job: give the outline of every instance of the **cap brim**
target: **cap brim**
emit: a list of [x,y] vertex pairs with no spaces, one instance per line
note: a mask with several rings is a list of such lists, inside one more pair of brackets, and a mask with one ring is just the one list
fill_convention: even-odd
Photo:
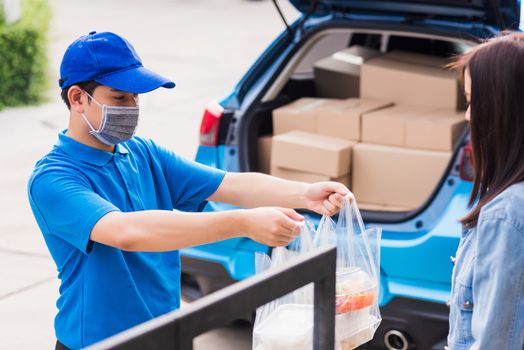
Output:
[[175,83],[143,67],[136,67],[133,68],[107,75],[101,78],[95,79],[98,83],[126,92],[139,94],[149,92],[161,87],[168,88],[175,88]]

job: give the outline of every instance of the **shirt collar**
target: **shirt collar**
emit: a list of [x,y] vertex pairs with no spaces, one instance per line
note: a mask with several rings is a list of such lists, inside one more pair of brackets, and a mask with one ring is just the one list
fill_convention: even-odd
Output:
[[66,130],[63,131],[58,134],[58,139],[56,146],[72,157],[91,164],[99,166],[102,166],[108,163],[116,154],[123,155],[127,155],[128,151],[124,145],[120,144],[116,144],[114,153],[104,151],[88,146],[77,141],[66,135]]

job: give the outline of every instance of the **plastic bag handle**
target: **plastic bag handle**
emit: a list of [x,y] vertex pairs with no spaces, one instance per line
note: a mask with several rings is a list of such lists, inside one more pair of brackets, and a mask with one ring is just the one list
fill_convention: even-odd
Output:
[[350,205],[350,212],[356,219],[363,238],[365,242],[364,246],[365,246],[369,261],[372,274],[374,278],[378,278],[377,272],[374,264],[372,259],[372,255],[370,249],[370,243],[367,236],[367,232],[361,215],[358,207],[356,199],[352,196],[348,194],[344,198],[344,205]]
[[366,229],[361,215],[359,209],[358,211],[358,206],[357,202],[355,198],[352,194],[346,194],[343,198],[344,206],[350,205],[351,209],[352,215],[354,215],[357,221],[359,228],[361,232],[365,232]]

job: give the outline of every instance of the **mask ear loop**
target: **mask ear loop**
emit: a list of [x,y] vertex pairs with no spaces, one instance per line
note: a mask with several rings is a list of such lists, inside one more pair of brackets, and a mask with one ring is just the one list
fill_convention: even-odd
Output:
[[102,108],[102,120],[101,124],[98,129],[97,131],[89,121],[86,115],[82,112],[81,114],[91,130],[91,132],[97,133],[101,131],[104,127],[106,122],[105,113],[106,115],[106,107],[105,105],[100,103],[90,95],[87,91],[83,90],[86,95],[100,107]]
[[91,130],[91,132],[97,132],[92,125],[88,120],[85,114],[82,111],[81,115]]

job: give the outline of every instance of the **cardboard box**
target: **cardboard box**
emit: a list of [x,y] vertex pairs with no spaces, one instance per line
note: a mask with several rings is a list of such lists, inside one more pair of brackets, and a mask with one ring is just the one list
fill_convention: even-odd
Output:
[[317,132],[320,134],[349,140],[360,141],[361,137],[361,130],[362,116],[367,113],[383,108],[389,107],[393,103],[372,99],[361,99],[351,98],[346,100],[334,101],[321,105],[318,110]]
[[317,111],[319,106],[327,102],[325,99],[311,98],[302,98],[272,111],[273,125],[273,134],[278,135],[295,130],[299,130],[312,133],[316,132],[317,124]]
[[370,48],[355,45],[334,54],[316,62],[314,66],[314,73],[316,92],[318,97],[337,98],[360,97],[360,73],[361,65],[367,60],[380,54],[378,51]]
[[298,131],[293,131],[288,133],[278,135],[273,137],[273,141],[271,157],[271,165],[288,169],[295,170],[337,178],[350,173],[351,150],[355,142],[331,137]]
[[360,143],[353,147],[352,189],[358,202],[405,208],[409,210],[417,208],[425,202],[437,185],[443,174],[450,160],[451,152],[441,152],[409,149]]
[[452,151],[463,132],[467,124],[463,112],[456,112],[452,110],[438,110],[426,117],[418,118],[406,124],[406,135],[405,146],[412,148],[433,150],[440,151]]
[[360,140],[361,130],[361,119],[364,114],[381,108],[385,108],[393,104],[387,101],[372,99],[356,99],[352,98],[343,100],[333,99],[302,98],[292,103],[274,110],[273,113],[273,131],[275,135],[297,130],[341,138],[349,140]]
[[429,55],[406,51],[396,50],[383,55],[385,57],[410,64],[420,65],[420,64],[437,68],[442,68],[448,61],[444,58],[437,56]]
[[385,205],[358,202],[358,206],[360,210],[378,211],[385,212],[401,212],[408,211],[412,210],[412,209],[400,207]]
[[258,138],[257,142],[258,154],[258,172],[269,174],[270,172],[270,162],[271,154],[272,140],[272,136],[264,136]]
[[407,125],[435,113],[435,108],[430,108],[402,105],[396,105],[389,108],[383,109],[365,114],[362,118],[362,141],[366,143],[371,143],[384,145],[397,146],[401,147],[406,145],[407,133]]
[[456,73],[443,67],[448,63],[446,59],[432,56],[409,53],[396,52],[370,59],[363,64],[361,68],[360,92],[362,97],[391,100],[396,103],[441,108],[462,109],[464,105],[464,99],[462,90],[459,85]]
[[338,182],[343,184],[348,188],[350,184],[350,174],[346,175],[336,178],[328,176],[288,169],[272,165],[271,169],[271,175],[288,180],[304,182],[308,183],[312,183],[326,181],[333,181]]

